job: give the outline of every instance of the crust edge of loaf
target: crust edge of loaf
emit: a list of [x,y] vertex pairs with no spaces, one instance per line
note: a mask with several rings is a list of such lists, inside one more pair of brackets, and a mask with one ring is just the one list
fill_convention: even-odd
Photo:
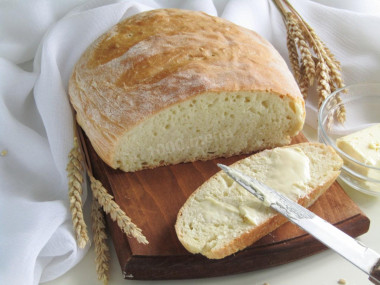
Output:
[[[115,169],[117,165],[115,166],[114,151],[118,141],[110,141],[107,137],[107,135],[102,135],[108,132],[109,136],[115,136],[119,138],[124,135],[124,129],[121,135],[111,130],[106,130],[98,131],[99,127],[86,127],[86,121],[90,120],[83,111],[83,106],[77,110],[81,115],[81,119],[77,120],[85,131],[99,156],[106,162],[106,164]],[[261,41],[265,42],[266,48],[274,53],[276,58],[281,58],[282,67],[280,68],[286,70],[284,78],[288,80],[280,80],[277,77],[274,82],[280,81],[280,84],[271,87],[278,91],[281,90],[285,93],[279,96],[286,96],[298,100],[303,99],[295,82],[291,77],[292,77],[288,67],[283,59],[270,43],[255,32],[241,27],[237,27],[246,32],[252,33]],[[158,14],[163,12],[159,10],[165,10],[170,14],[172,10],[176,13],[184,13],[186,12],[179,9],[158,9],[146,13]],[[81,70],[77,68],[82,59],[83,54],[74,68],[69,84],[69,86],[74,73]],[[78,94],[74,94],[78,105],[84,105]],[[90,52],[94,47],[94,43],[85,50],[84,54],[90,53]],[[214,17],[210,17],[224,23],[225,20]],[[227,21],[226,25],[237,26],[236,24]],[[107,31],[100,37],[106,37],[111,31]],[[72,86],[74,90],[80,88],[77,86]],[[269,89],[265,92],[276,92]],[[209,15],[202,13],[202,15],[210,16]],[[78,89],[74,93],[79,93]],[[212,90],[207,90],[207,92],[212,92]],[[195,93],[192,97],[197,96]],[[135,126],[138,124],[133,124],[131,125]],[[79,83],[76,81],[75,85]],[[71,89],[70,85],[69,87],[69,91]],[[102,143],[95,141],[102,141]],[[287,95],[284,91],[288,92]],[[85,62],[81,62],[85,65]],[[288,86],[285,88],[282,86]],[[88,95],[84,96],[88,98]],[[129,131],[126,128],[125,131]],[[85,121],[81,123],[80,121]]]

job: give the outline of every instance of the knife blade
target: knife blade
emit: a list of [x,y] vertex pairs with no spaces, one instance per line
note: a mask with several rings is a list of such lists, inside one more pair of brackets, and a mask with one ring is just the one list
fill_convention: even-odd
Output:
[[265,205],[270,207],[286,217],[292,222],[300,227],[304,230],[312,235],[326,246],[332,249],[367,274],[371,282],[380,285],[380,254],[354,239],[323,219],[313,213],[307,209],[268,186],[261,182],[245,174],[238,170],[234,169],[222,164],[217,164],[223,171],[240,185],[264,203]]

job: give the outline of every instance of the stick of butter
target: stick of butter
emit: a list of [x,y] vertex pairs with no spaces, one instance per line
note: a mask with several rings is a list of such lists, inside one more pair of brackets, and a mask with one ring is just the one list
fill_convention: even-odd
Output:
[[[338,148],[358,161],[369,166],[380,168],[380,123],[351,134],[337,139],[336,144]],[[357,164],[350,163],[345,160],[345,164],[350,168],[363,175],[370,178],[380,180],[380,170],[372,169],[367,167],[363,167]],[[372,190],[380,190],[380,189],[372,189],[374,187],[380,188],[380,183],[366,183],[367,186],[371,187],[371,191]]]

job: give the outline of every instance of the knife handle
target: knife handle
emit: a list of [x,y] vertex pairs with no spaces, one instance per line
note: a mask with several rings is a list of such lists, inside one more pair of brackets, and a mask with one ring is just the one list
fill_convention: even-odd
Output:
[[377,285],[380,285],[380,259],[379,259],[372,269],[371,271],[369,280],[373,283]]

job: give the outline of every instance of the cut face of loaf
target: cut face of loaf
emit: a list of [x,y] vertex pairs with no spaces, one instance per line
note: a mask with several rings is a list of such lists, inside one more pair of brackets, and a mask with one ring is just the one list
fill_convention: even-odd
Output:
[[[268,207],[226,175],[224,172],[220,171],[198,188],[188,199],[179,212],[175,227],[178,238],[187,250],[193,253],[199,253],[213,259],[223,258],[245,248],[274,230],[288,220]],[[261,152],[234,163],[232,167],[243,172],[272,187],[302,205],[308,207],[326,191],[339,175],[342,164],[341,158],[335,153],[333,149],[325,145],[316,143],[303,143],[301,144],[267,150]]]
[[302,128],[305,116],[304,102],[296,83],[285,62],[274,48],[264,39],[254,32],[238,26],[225,20],[199,12],[174,9],[164,9],[145,12],[125,19],[95,41],[83,54],[76,65],[69,83],[70,100],[76,112],[77,121],[86,133],[97,154],[111,167],[129,171],[133,171],[165,165],[198,160],[206,160],[218,157],[250,152],[287,144]]
[[133,130],[122,137],[117,147],[115,157],[119,158],[116,162],[116,166],[126,171],[165,164],[174,164],[199,160],[205,160],[221,156],[225,157],[273,147],[290,143],[291,137],[297,134],[302,124],[299,119],[303,111],[302,106],[297,105],[289,98],[284,99],[266,92],[222,92],[203,94],[162,111],[139,125]]

